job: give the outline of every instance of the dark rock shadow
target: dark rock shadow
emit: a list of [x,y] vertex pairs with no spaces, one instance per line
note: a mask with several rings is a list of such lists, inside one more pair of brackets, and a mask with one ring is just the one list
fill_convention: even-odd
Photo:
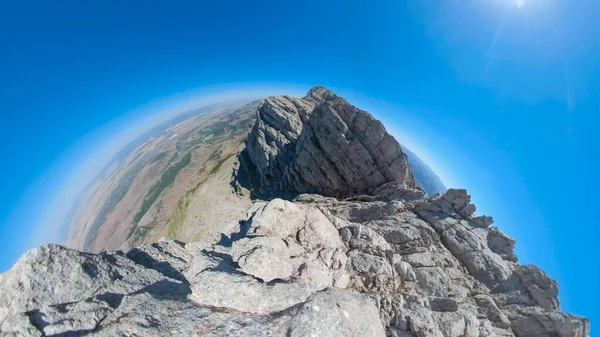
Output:
[[286,191],[281,180],[274,180],[270,182],[270,186],[262,186],[260,177],[257,168],[250,158],[248,151],[246,148],[238,154],[238,159],[240,163],[239,169],[233,173],[233,178],[231,182],[232,188],[237,191],[237,187],[238,185],[250,191],[250,196],[251,200],[262,200],[269,201],[276,198],[287,200],[292,200],[301,193],[290,191]]
[[106,315],[96,323],[95,327],[91,329],[73,330],[67,331],[60,333],[50,335],[44,334],[44,328],[50,324],[44,320],[44,313],[37,310],[33,310],[25,313],[29,318],[31,324],[40,332],[42,336],[51,337],[77,337],[82,336],[98,331],[102,322],[106,317]]
[[231,186],[237,191],[238,185],[250,191],[250,197],[253,201],[258,198],[257,193],[260,187],[260,179],[256,167],[252,162],[248,153],[247,147],[245,148],[239,153],[237,158],[240,164],[238,170],[233,172],[233,178],[231,182]]
[[239,221],[239,231],[231,234],[228,236],[221,232],[221,238],[217,244],[224,247],[231,247],[233,242],[246,237],[256,237],[256,235],[247,235],[251,225],[251,219],[246,221],[242,220]]
[[185,302],[189,301],[188,299],[188,295],[191,294],[191,289],[187,283],[181,283],[166,279],[164,279],[144,287],[130,294],[131,295],[143,294],[145,293],[150,295],[154,298],[158,300],[173,300]]
[[165,261],[159,261],[157,260],[147,253],[137,248],[134,248],[127,253],[127,257],[134,261],[134,262],[143,266],[147,268],[153,269],[157,271],[165,276],[181,281],[189,285],[189,283],[185,276],[178,270],[172,266],[169,262]]
[[115,309],[120,306],[124,296],[123,294],[114,293],[110,292],[106,292],[99,295],[96,295],[95,298],[102,301],[107,303],[111,308]]

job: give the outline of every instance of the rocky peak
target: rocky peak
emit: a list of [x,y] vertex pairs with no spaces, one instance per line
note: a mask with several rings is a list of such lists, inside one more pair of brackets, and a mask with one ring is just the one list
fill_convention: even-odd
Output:
[[303,99],[305,100],[315,102],[313,103],[318,104],[338,98],[338,96],[330,90],[322,86],[316,86],[311,89]]
[[321,194],[301,194],[290,200],[257,201],[234,230],[224,224],[221,241],[212,243],[185,243],[167,239],[135,248],[125,253],[120,251],[89,254],[55,245],[41,246],[24,254],[12,269],[0,275],[0,335],[19,336],[337,336],[446,337],[535,336],[587,337],[590,331],[589,319],[560,311],[558,284],[536,265],[520,265],[513,251],[516,241],[493,226],[493,218],[475,214],[476,208],[465,189],[452,189],[429,198],[414,186],[409,167],[400,165],[401,173],[391,170],[394,162],[406,159],[377,120],[321,87],[316,87],[303,100],[285,96],[272,96],[258,109],[259,118],[250,135],[247,151],[264,191],[282,188],[288,191],[319,190]]
[[384,126],[369,113],[357,108],[324,87],[315,87],[308,92],[307,96],[301,99],[287,96],[271,96],[258,109],[257,120],[247,140],[247,153],[246,171],[251,172],[256,183],[254,190],[259,194],[264,195],[288,192],[292,194],[307,193],[315,193],[326,196],[345,197],[362,194],[372,194],[377,187],[390,182],[401,183],[408,187],[417,188],[407,158],[397,141],[385,130]]

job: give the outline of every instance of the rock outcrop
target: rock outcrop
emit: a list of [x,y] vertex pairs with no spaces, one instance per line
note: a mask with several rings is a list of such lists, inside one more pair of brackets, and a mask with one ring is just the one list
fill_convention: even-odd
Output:
[[273,96],[266,99],[258,109],[258,118],[247,140],[247,152],[253,166],[256,184],[255,189],[260,195],[279,194],[283,192],[298,193],[314,193],[326,196],[345,197],[370,193],[376,188],[385,183],[394,182],[404,183],[407,187],[417,187],[406,156],[395,139],[387,133],[383,125],[366,111],[360,110],[324,87],[314,87],[303,99],[287,96]]
[[[268,129],[260,117],[252,133],[256,136],[262,132],[266,156],[254,148],[249,155],[252,163],[265,164],[256,169],[261,189],[284,188],[298,192],[316,190],[318,181],[323,183],[322,194],[301,194],[290,200],[256,201],[235,232],[225,233],[217,244],[185,243],[167,239],[124,252],[83,253],[56,245],[42,246],[26,253],[12,269],[0,275],[0,332],[7,336],[164,336],[416,336],[420,337],[499,336],[550,336],[587,337],[591,329],[586,318],[561,312],[558,298],[558,284],[534,265],[520,265],[513,251],[515,241],[494,226],[492,217],[475,215],[475,208],[465,190],[451,189],[444,194],[428,197],[414,185],[410,171],[390,173],[375,167],[366,182],[346,181],[350,187],[333,185],[353,175],[360,177],[361,162],[345,173],[337,172],[325,181],[326,176],[297,169],[308,162],[300,156],[315,141],[301,138],[309,132],[318,139],[326,134],[316,135],[309,118],[302,120],[292,111],[313,114],[320,109],[330,109],[331,115],[353,108],[327,90],[315,88],[304,99],[270,98],[268,102],[279,101],[278,121],[271,121]],[[365,129],[350,125],[343,135],[351,138],[344,146],[363,144]],[[384,157],[372,155],[366,161],[382,163],[383,158],[404,158],[400,149],[387,149]],[[293,155],[277,158],[279,154],[292,150],[285,144],[295,138]],[[336,160],[323,167],[329,169],[342,159],[341,154],[328,152]],[[264,130],[280,132],[278,138],[267,138]],[[310,158],[330,158],[318,152],[311,152]],[[261,107],[260,114],[269,109],[269,103]]]

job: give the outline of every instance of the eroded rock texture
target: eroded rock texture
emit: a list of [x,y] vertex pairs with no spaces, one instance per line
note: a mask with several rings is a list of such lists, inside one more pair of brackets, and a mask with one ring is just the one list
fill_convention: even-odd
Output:
[[437,199],[399,199],[391,201],[340,200],[316,195],[301,195],[294,202],[280,199],[258,203],[236,233],[231,233],[218,245],[185,244],[167,239],[126,252],[106,252],[98,255],[82,253],[55,245],[42,246],[25,254],[13,268],[0,276],[0,320],[2,333],[28,336],[77,335],[128,336],[139,335],[246,336],[588,336],[589,320],[559,311],[558,284],[537,267],[517,264],[512,251],[514,240],[490,226],[491,219],[474,216],[470,211],[469,198],[465,190],[451,190]]
[[[234,233],[225,233],[218,244],[184,243],[167,239],[129,251],[88,254],[55,245],[42,246],[26,253],[12,269],[0,275],[0,333],[14,336],[356,336],[450,337],[469,336],[545,336],[588,337],[590,328],[588,319],[560,311],[557,283],[536,266],[519,264],[513,250],[516,242],[494,226],[492,217],[474,215],[476,209],[465,190],[452,189],[429,198],[415,187],[405,157],[378,122],[323,88],[314,88],[305,99],[271,97],[258,113],[263,114],[252,132],[250,154],[262,182],[259,188],[319,192],[330,196],[303,193],[292,200],[257,201]],[[356,156],[348,149],[358,149],[362,154]],[[313,121],[311,114],[323,115]],[[386,147],[378,152],[373,147]]]
[[411,187],[415,187],[415,181],[406,156],[395,139],[387,133],[382,123],[375,119],[367,112],[357,108],[324,87],[314,87],[303,99],[287,96],[271,96],[258,108],[258,118],[247,140],[247,153],[256,170],[257,192],[263,195],[283,192],[302,193],[315,193],[327,196],[344,197],[370,193],[377,187],[388,182],[399,182]]

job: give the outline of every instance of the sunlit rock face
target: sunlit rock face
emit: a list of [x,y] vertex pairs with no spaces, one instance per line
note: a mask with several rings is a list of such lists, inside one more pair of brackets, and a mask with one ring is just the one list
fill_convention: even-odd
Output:
[[[21,336],[85,335],[108,336],[370,336],[589,336],[590,326],[586,318],[561,312],[558,297],[558,284],[536,266],[519,264],[513,250],[515,241],[495,227],[491,217],[474,214],[476,209],[465,190],[455,189],[430,197],[415,186],[410,171],[387,176],[377,168],[370,169],[383,177],[377,187],[365,182],[335,187],[333,177],[319,194],[298,194],[313,189],[318,179],[292,180],[292,169],[310,141],[300,142],[303,132],[298,131],[291,161],[256,159],[259,151],[248,152],[245,164],[265,163],[264,168],[255,168],[254,194],[271,193],[277,188],[297,194],[293,199],[255,200],[235,227],[223,226],[221,238],[217,243],[179,241],[165,239],[128,250],[89,254],[55,245],[43,246],[25,253],[12,269],[0,275],[0,330],[3,334]],[[308,121],[296,120],[300,110],[314,114],[318,103],[331,105],[338,97],[319,86],[303,99],[283,98],[277,130],[286,130],[285,125],[302,124],[296,130],[304,129]],[[285,140],[266,137],[256,139],[265,142],[265,151],[288,154]],[[403,158],[400,149],[389,149],[385,158]],[[355,128],[348,143],[365,137]],[[325,157],[318,150],[306,158]],[[380,162],[381,158],[374,155],[367,160]],[[261,123],[262,104],[256,124]],[[233,179],[241,178],[239,172],[234,172]],[[361,168],[367,164],[361,163],[352,167]],[[241,182],[228,180],[233,186]]]
[[362,194],[369,194],[377,187],[388,182],[402,182],[408,187],[417,187],[406,156],[395,139],[387,133],[383,125],[370,114],[357,108],[324,87],[315,87],[302,99],[286,96],[271,96],[258,108],[258,118],[247,140],[247,150],[252,163],[256,169],[259,184],[257,188],[260,193],[317,193],[325,196],[346,197]]

